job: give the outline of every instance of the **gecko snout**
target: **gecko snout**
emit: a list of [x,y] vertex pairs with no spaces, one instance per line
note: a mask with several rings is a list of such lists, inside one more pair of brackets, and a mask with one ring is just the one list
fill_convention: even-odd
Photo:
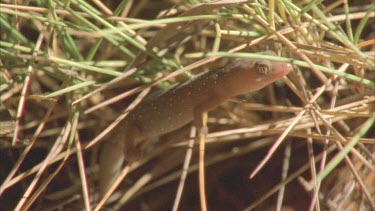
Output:
[[274,68],[274,73],[277,75],[282,76],[286,75],[293,70],[293,65],[290,63],[280,63],[274,66],[275,70]]

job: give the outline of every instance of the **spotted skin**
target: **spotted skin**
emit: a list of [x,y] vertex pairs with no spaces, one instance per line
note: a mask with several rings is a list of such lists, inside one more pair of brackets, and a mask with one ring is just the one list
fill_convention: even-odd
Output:
[[[221,69],[216,70],[201,74],[181,84],[161,92],[152,94],[147,97],[135,108],[128,115],[112,132],[109,139],[105,141],[103,145],[99,163],[100,170],[99,175],[100,187],[101,191],[106,191],[110,186],[121,170],[124,160],[133,161],[140,158],[144,149],[151,138],[156,137],[182,127],[193,120],[197,120],[203,112],[211,110],[223,102],[238,95],[256,91],[264,87],[278,79],[288,74],[292,69],[292,65],[287,63],[256,59],[241,58],[233,61],[232,63]],[[259,54],[263,54],[277,56],[273,51],[267,51]],[[194,121],[195,126],[200,127],[199,121]]]

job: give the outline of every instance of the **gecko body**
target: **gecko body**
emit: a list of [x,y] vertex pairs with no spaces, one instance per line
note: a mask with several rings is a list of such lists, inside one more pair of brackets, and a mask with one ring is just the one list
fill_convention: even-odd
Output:
[[[127,160],[131,161],[139,159],[144,147],[142,145],[151,139],[179,128],[194,120],[198,120],[203,112],[211,110],[223,102],[238,95],[253,92],[258,90],[286,75],[292,70],[292,65],[288,63],[278,62],[260,59],[254,59],[240,58],[221,69],[203,73],[185,82],[164,91],[148,95],[140,104],[133,109],[123,121],[119,123],[111,133],[110,137],[103,144],[99,161],[99,184],[101,191],[106,191],[110,186],[121,170],[124,161]],[[273,51],[267,51],[259,54],[263,54],[277,56]],[[194,121],[195,126],[200,128],[199,121]]]

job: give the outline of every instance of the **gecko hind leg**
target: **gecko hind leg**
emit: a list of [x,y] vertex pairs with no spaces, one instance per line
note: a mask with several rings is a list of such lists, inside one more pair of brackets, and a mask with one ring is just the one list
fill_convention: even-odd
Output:
[[100,157],[99,158],[99,181],[100,195],[103,196],[108,190],[114,182],[119,175],[121,171],[125,158],[123,151],[123,145],[124,145],[122,141],[114,140],[107,140],[102,144]]
[[143,131],[141,127],[139,127],[135,124],[134,124],[128,134],[131,136],[128,136],[124,146],[123,151],[125,155],[125,159],[128,161],[133,162],[131,161],[136,161],[142,158],[149,147],[151,138],[148,137]]
[[134,145],[140,137],[141,131],[137,128],[129,127],[125,125],[125,126],[115,128],[111,135],[108,139],[104,141],[101,147],[101,151],[99,159],[99,185],[101,197],[105,194],[121,173],[125,160],[130,161],[136,160],[138,155],[135,151]]

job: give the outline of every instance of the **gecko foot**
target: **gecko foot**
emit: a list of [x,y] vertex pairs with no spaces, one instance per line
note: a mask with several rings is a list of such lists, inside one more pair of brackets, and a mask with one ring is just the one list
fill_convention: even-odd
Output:
[[208,127],[207,126],[203,126],[199,128],[198,129],[199,134],[204,134],[202,135],[207,136],[208,132]]

